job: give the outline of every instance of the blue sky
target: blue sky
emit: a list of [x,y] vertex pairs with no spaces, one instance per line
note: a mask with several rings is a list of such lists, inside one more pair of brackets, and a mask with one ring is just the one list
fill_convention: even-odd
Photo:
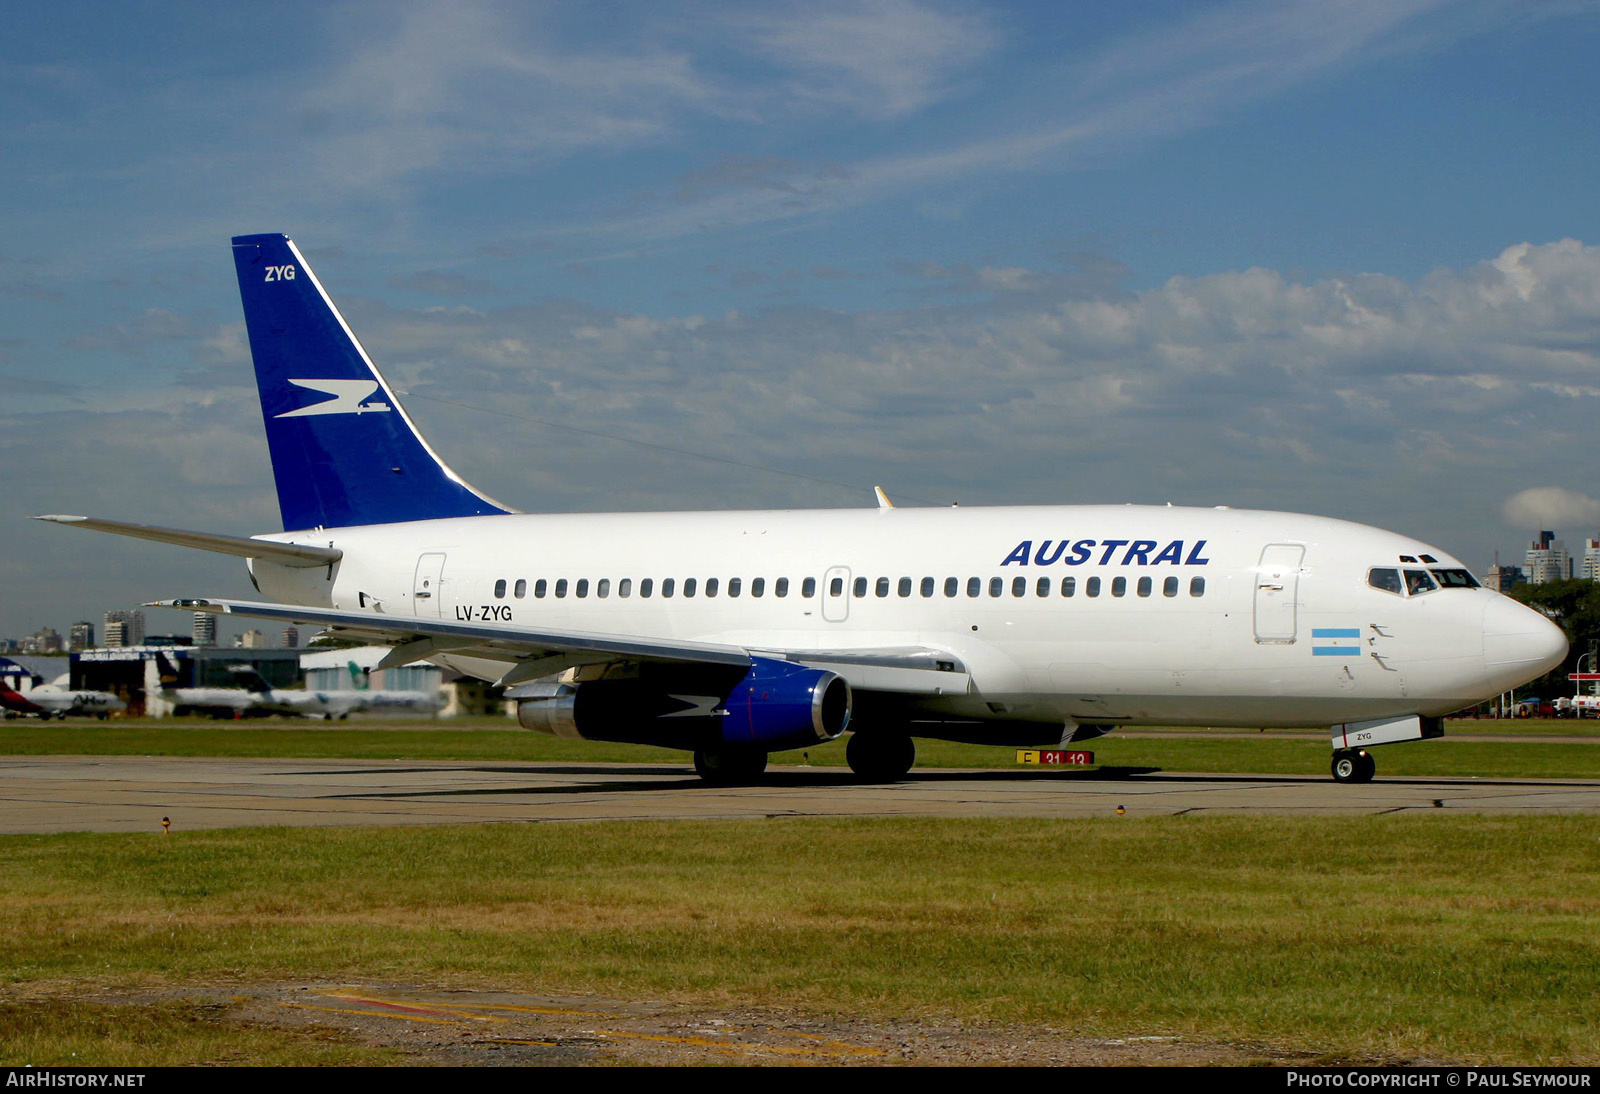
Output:
[[[248,592],[233,562],[30,524],[26,513],[62,511],[243,533],[273,529],[276,516],[226,240],[239,232],[284,231],[294,236],[442,454],[488,492],[530,510],[870,504],[870,485],[931,502],[1169,501],[1309,510],[1413,532],[1483,566],[1545,525],[1576,541],[1600,531],[1593,434],[1600,293],[1595,3],[988,4],[897,0],[893,3],[29,5],[10,11],[0,53],[0,437],[10,485],[0,506],[0,634],[16,635],[157,596]],[[631,438],[810,476],[786,478],[593,436]]]

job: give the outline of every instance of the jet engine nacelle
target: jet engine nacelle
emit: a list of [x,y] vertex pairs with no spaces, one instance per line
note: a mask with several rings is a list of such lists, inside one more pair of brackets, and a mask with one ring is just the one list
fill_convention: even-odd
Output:
[[744,676],[729,685],[726,677],[684,675],[670,670],[634,679],[600,680],[576,683],[534,683],[511,692],[518,701],[518,720],[522,727],[562,737],[657,745],[692,750],[732,745],[772,752],[805,747],[836,739],[849,724],[853,697],[848,682],[835,673],[775,659],[756,658]]

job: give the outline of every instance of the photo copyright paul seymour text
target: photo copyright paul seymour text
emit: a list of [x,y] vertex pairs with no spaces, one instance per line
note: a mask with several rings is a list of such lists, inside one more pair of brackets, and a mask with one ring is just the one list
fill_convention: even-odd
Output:
[[1524,1071],[1505,1071],[1483,1072],[1464,1070],[1447,1072],[1301,1072],[1291,1071],[1286,1073],[1286,1086],[1291,1087],[1415,1088],[1535,1088],[1546,1087],[1591,1088],[1591,1074],[1583,1072]]

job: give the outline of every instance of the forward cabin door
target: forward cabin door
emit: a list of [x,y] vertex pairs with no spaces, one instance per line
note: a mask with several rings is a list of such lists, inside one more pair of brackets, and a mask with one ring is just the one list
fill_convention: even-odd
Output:
[[824,577],[822,587],[822,614],[825,621],[840,622],[847,620],[849,608],[851,573],[850,568],[841,566],[828,569]]
[[1293,644],[1297,637],[1297,607],[1298,583],[1306,547],[1301,544],[1270,544],[1263,549],[1256,572],[1256,585],[1254,597],[1254,630],[1256,642],[1264,644]]
[[445,553],[428,553],[420,556],[415,573],[413,598],[415,616],[442,617],[443,602],[442,593],[442,573],[446,559]]

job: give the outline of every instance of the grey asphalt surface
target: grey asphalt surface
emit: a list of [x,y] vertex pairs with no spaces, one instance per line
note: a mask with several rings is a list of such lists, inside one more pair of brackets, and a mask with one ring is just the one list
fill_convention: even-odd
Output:
[[900,784],[860,785],[842,768],[775,767],[759,787],[707,787],[685,765],[234,759],[66,756],[0,758],[0,833],[160,831],[163,816],[179,831],[244,826],[422,825],[455,823],[796,816],[1065,817],[1114,815],[1119,805],[1129,817],[1191,813],[1345,815],[1452,810],[1485,813],[1600,813],[1600,780],[1531,780],[1479,778],[1383,778],[1366,785],[1339,785],[1324,777],[1019,770],[917,769]]

